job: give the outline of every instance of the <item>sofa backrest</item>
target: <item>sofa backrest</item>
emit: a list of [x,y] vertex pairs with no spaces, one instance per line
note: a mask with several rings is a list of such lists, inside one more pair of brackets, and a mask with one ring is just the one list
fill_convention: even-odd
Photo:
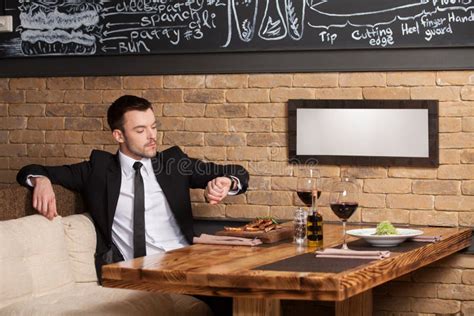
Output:
[[[16,219],[28,215],[37,214],[37,212],[33,209],[31,200],[32,192],[31,190],[19,185],[13,185],[6,188],[0,189],[0,220]],[[56,196],[58,214],[62,216],[68,216],[68,215],[86,212],[82,198],[80,194],[64,188],[58,185],[53,185]]]
[[30,215],[22,218],[0,222],[0,308],[9,304],[31,297],[44,295],[67,288],[77,282],[97,282],[94,263],[94,255],[96,243],[96,236],[92,221],[85,215],[74,215],[63,218],[58,216],[51,221],[40,215]]

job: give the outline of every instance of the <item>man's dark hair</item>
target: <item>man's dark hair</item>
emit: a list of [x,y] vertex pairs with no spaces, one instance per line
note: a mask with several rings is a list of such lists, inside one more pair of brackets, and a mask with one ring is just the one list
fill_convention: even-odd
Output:
[[132,110],[145,111],[149,109],[153,109],[152,104],[147,100],[143,98],[135,96],[129,95],[124,95],[115,100],[108,109],[107,115],[107,119],[109,126],[112,131],[119,128],[123,133],[124,115],[125,113]]

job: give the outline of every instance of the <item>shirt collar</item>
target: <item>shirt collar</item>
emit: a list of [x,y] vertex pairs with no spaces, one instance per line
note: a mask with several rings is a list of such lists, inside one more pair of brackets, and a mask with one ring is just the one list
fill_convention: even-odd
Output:
[[125,177],[128,178],[132,177],[135,175],[135,171],[133,167],[133,166],[136,161],[140,161],[143,165],[141,169],[141,171],[147,173],[145,174],[149,175],[153,173],[153,169],[152,165],[151,160],[150,158],[143,158],[140,160],[136,160],[124,154],[119,150],[118,152],[121,169]]

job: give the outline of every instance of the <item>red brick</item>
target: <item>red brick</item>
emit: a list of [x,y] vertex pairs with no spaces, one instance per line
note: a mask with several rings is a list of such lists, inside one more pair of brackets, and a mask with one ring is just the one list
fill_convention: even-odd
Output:
[[247,87],[248,83],[248,75],[239,75],[241,74],[233,75],[226,74],[224,75],[206,75],[206,88],[243,88]]
[[192,146],[193,147],[186,146],[188,147],[184,147],[184,152],[190,157],[197,158],[203,160],[211,161],[226,160],[226,148],[224,147],[214,147]]
[[0,156],[4,157],[25,156],[27,151],[27,149],[26,144],[0,144]]
[[209,104],[206,106],[205,117],[218,117],[222,118],[241,117],[247,117],[247,104],[241,104],[236,103],[232,104]]
[[295,74],[293,80],[293,87],[337,87],[338,83],[338,73],[319,73],[317,74]]
[[16,177],[17,172],[12,170],[0,170],[0,182],[3,183],[15,183]]
[[205,145],[210,146],[244,146],[246,143],[246,134],[240,133],[242,134],[232,133],[207,133],[204,135]]
[[52,130],[64,129],[64,118],[60,117],[46,117],[48,118],[42,117],[32,117],[28,119],[28,128],[31,129]]
[[360,88],[316,88],[315,91],[315,99],[362,99],[363,97],[363,90]]
[[205,75],[168,75],[163,77],[163,86],[166,88],[205,88]]
[[143,92],[143,97],[151,102],[161,102],[165,103],[168,102],[170,103],[183,102],[183,91],[178,89],[156,89],[152,90],[147,90]]
[[116,144],[116,142],[112,135],[113,134],[109,131],[95,131],[91,132],[85,131],[83,134],[83,140],[84,144]]
[[25,101],[25,92],[23,91],[0,90],[0,99],[2,103],[24,103]]
[[202,147],[204,140],[203,142],[204,137],[203,133],[187,132],[165,132],[163,138],[163,144],[170,145],[177,145],[181,146],[192,145],[201,145]]
[[9,88],[9,79],[7,78],[0,78],[0,90],[8,90]]
[[0,131],[0,143],[7,143],[8,141],[9,135],[9,131]]
[[27,118],[25,117],[0,117],[0,125],[3,130],[20,129],[25,129],[27,125]]
[[85,80],[85,89],[92,89],[90,90],[97,89],[105,90],[110,89],[121,89],[122,87],[121,77],[111,76],[109,77],[86,77]]
[[9,114],[11,116],[43,116],[45,112],[45,105],[43,104],[25,103],[21,103],[17,104],[10,104],[8,108]]
[[270,98],[271,102],[286,102],[290,99],[315,99],[315,94],[314,89],[308,88],[286,88],[282,87],[280,88],[275,88],[271,89],[270,94]]
[[62,144],[29,144],[27,148],[29,158],[30,157],[63,157],[64,155],[64,145]]
[[280,146],[287,147],[287,135],[284,133],[247,133],[247,144],[250,146],[254,146],[275,147],[273,146],[280,147]]
[[193,216],[196,217],[202,217],[221,218],[225,217],[225,210],[226,206],[222,204],[212,205],[211,205],[207,203],[192,203],[192,208]]
[[455,87],[450,86],[448,87],[415,87],[411,88],[411,99],[437,99],[440,101],[453,101],[460,100],[460,87]]
[[102,120],[97,118],[66,118],[65,121],[65,128],[69,130],[101,130],[102,128]]
[[64,101],[66,103],[92,104],[97,103],[101,103],[102,101],[102,91],[100,90],[69,90],[65,92]]
[[10,89],[14,90],[19,89],[23,89],[25,90],[30,89],[45,89],[46,85],[46,80],[43,78],[14,78],[10,79]]
[[6,104],[0,104],[0,116],[7,116],[8,114],[8,107],[10,107]]
[[48,78],[46,82],[48,89],[53,90],[70,90],[83,89],[84,87],[84,79],[81,77],[57,77],[53,78]]
[[82,116],[83,112],[83,105],[81,104],[49,104],[45,106],[47,107],[45,112],[46,116]]
[[14,170],[18,170],[27,165],[32,164],[38,164],[43,165],[45,164],[45,160],[44,158],[30,157],[13,157],[15,158],[10,158],[10,168]]
[[174,103],[170,104],[163,104],[163,116],[171,116],[188,117],[192,117],[196,116],[200,117],[204,116],[205,109],[206,105],[199,103]]
[[44,143],[45,140],[44,131],[22,130],[16,130],[10,132],[10,143]]
[[184,128],[188,131],[195,131],[216,132],[220,131],[225,132],[227,131],[227,120],[223,119],[211,118],[186,118],[184,124],[185,122]]
[[292,83],[292,74],[256,74],[249,76],[249,87],[256,88],[264,88],[285,87],[291,87]]
[[267,89],[253,89],[231,89],[226,91],[226,98],[227,102],[234,103],[242,103],[263,102],[270,102],[270,91]]
[[120,97],[126,95],[131,95],[139,97],[141,97],[143,93],[141,90],[125,90],[121,89],[119,90],[103,90],[102,95],[102,102],[107,104],[109,105],[119,98]]
[[229,119],[229,130],[232,132],[269,132],[272,130],[271,121],[270,119]]
[[216,89],[194,89],[190,90],[184,90],[184,101],[188,102],[197,103],[221,103],[225,102],[224,90]]
[[126,89],[153,89],[162,88],[163,86],[163,77],[161,76],[131,76],[129,77],[123,77],[123,87]]
[[43,90],[39,91],[31,90],[30,91],[26,91],[26,102],[31,103],[59,103],[64,101],[64,93],[63,91],[53,90]]
[[382,86],[386,86],[386,74],[382,72],[369,72],[357,73],[351,72],[353,73],[339,73],[339,87],[361,87]]
[[269,206],[265,205],[241,205],[237,204],[235,205],[228,205],[226,208],[226,217],[233,218],[253,218],[258,217],[269,216],[269,212],[270,210]]
[[287,109],[286,103],[260,103],[256,104],[249,104],[249,117],[267,117],[271,118],[278,117],[286,117],[287,115]]
[[169,131],[184,130],[184,123],[185,119],[184,118],[172,117],[158,117],[156,121],[157,125],[157,130],[162,131]]
[[64,152],[66,157],[79,158],[87,158],[91,155],[90,154],[93,149],[101,149],[100,147],[98,148],[97,145],[65,145],[64,150]]
[[89,117],[106,117],[108,108],[109,108],[109,105],[101,104],[95,104],[91,105],[87,104],[83,106],[84,114],[84,116]]
[[78,131],[47,131],[45,135],[46,137],[46,143],[50,143],[73,144],[78,144],[82,143],[82,137],[83,133]]

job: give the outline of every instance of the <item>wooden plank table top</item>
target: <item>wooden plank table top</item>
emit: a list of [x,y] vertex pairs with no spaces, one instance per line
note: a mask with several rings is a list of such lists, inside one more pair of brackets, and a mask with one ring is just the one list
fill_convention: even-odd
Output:
[[[371,289],[379,285],[432,263],[469,246],[471,241],[471,230],[467,228],[427,227],[415,227],[423,230],[426,235],[440,235],[443,239],[435,243],[426,243],[419,247],[402,253],[392,252],[390,257],[382,260],[376,260],[339,273],[281,271],[261,270],[255,268],[304,253],[314,252],[314,248],[298,247],[290,241],[264,247],[254,247],[198,244],[168,252],[104,266],[103,271],[103,286],[161,292],[169,292],[196,295],[229,296],[234,297],[234,314],[239,315],[239,305],[251,304],[250,310],[262,309],[267,310],[280,299],[295,299],[332,301],[352,304],[354,300],[363,297],[364,304],[371,304]],[[341,243],[342,226],[333,224],[324,224],[324,247],[333,247]],[[351,315],[357,315],[352,306]],[[360,315],[370,315],[371,313],[361,312]],[[256,311],[255,315],[265,315]],[[345,315],[343,311],[337,315]]]

